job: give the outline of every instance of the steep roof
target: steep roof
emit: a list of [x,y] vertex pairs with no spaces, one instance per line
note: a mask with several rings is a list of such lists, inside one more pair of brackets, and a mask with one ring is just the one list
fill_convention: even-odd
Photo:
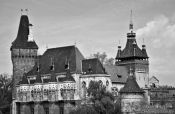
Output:
[[85,74],[106,74],[105,70],[102,64],[99,60],[98,58],[91,58],[93,59],[88,59],[82,60],[82,72]]
[[139,86],[137,82],[136,81],[135,77],[133,76],[129,76],[124,87],[120,90],[120,93],[139,93],[143,94],[144,92]]
[[131,21],[129,25],[129,29],[130,31],[131,32],[127,33],[127,42],[125,47],[122,51],[121,48],[121,46],[118,47],[118,50],[116,58],[117,59],[121,60],[120,59],[136,58],[142,58],[140,59],[144,58],[142,59],[148,58],[147,51],[146,53],[145,45],[142,46],[143,49],[142,50],[138,47],[137,42],[135,36],[136,38],[136,33],[133,32],[133,27],[132,18]]
[[138,46],[135,38],[128,38],[127,41],[126,45],[124,49],[120,51],[120,55],[119,52],[119,50],[116,57],[116,59],[133,58],[131,57],[142,58],[148,58],[148,56],[146,50],[147,49],[141,50]]
[[[77,47],[73,46],[67,46],[65,47],[51,48],[46,50],[44,54],[40,57],[40,74],[51,74],[52,71],[50,69],[51,58],[54,58],[54,67],[55,73],[64,73],[65,71],[65,63],[68,59],[71,71],[72,72],[81,73],[81,60],[85,59],[84,58],[82,54],[80,52]],[[37,73],[37,65],[36,63],[32,70],[27,73],[28,77],[30,75],[36,75]]]
[[127,67],[121,66],[116,66],[112,65],[108,66],[110,65],[106,65],[104,66],[107,73],[108,74],[112,77],[110,77],[113,84],[114,83],[126,83],[126,81],[128,77],[128,72],[126,68]]
[[22,15],[20,21],[18,32],[16,39],[12,42],[11,50],[12,48],[16,48],[19,49],[17,48],[24,49],[38,49],[38,47],[36,43],[34,42],[36,41],[28,41],[28,36],[30,32],[29,27],[30,25],[29,20],[27,15]]

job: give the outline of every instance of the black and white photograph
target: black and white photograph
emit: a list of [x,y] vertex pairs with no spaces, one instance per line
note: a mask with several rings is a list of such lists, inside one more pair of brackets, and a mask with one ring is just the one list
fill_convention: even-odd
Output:
[[0,0],[0,114],[175,114],[175,34],[175,0]]

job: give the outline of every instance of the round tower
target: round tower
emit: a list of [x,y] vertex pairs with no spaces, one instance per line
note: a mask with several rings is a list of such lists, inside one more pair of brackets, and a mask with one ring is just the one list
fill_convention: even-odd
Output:
[[[35,63],[37,56],[38,47],[34,40],[28,40],[28,37],[31,36],[29,27],[33,25],[29,23],[29,20],[27,15],[22,15],[20,21],[18,32],[16,39],[12,42],[12,45],[10,49],[11,53],[11,58],[13,66],[13,83],[15,88],[16,86],[16,84],[21,80],[24,73],[25,72],[27,72],[31,70]],[[13,99],[15,99],[15,95],[16,89],[14,88],[13,91]]]
[[122,114],[135,114],[135,111],[139,110],[143,102],[145,102],[144,95],[145,92],[140,88],[136,81],[136,79],[134,75],[130,75],[127,80],[125,86],[120,90],[121,102],[121,108]]

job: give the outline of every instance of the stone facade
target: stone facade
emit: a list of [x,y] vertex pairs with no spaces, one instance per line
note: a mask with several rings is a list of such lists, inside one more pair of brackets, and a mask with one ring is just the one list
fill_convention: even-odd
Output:
[[[22,77],[24,73],[30,71],[32,69],[36,62],[37,54],[37,49],[11,49],[11,56],[13,68],[13,87],[14,87],[18,84],[21,79],[22,81]],[[14,90],[13,93],[17,93],[15,92],[16,90],[16,88],[12,89]],[[15,98],[15,94],[13,94],[13,98]]]
[[143,94],[135,94],[129,93],[131,94],[122,94],[121,97],[121,105],[122,109],[120,110],[124,113],[122,114],[136,114],[135,111],[139,110],[141,107],[141,103],[144,99],[144,98]]

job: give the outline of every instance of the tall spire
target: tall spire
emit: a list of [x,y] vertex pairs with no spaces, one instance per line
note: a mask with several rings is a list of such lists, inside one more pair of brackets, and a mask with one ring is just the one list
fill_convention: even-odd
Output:
[[127,33],[127,37],[132,39],[135,38],[136,35],[133,31],[133,18],[132,20],[133,16],[132,9],[130,13],[130,18],[129,29],[129,33]]
[[23,11],[25,10],[21,9],[21,15],[18,31],[16,39],[12,42],[11,50],[13,48],[15,48],[20,49],[18,48],[25,49],[38,49],[38,48],[37,44],[33,41],[34,42],[28,42],[32,39],[28,39],[30,36],[30,28],[28,28],[32,26],[31,25],[29,22],[28,16],[24,14],[23,15]]
[[132,13],[132,9],[130,15],[130,20],[129,29],[132,33],[133,31],[133,26]]

